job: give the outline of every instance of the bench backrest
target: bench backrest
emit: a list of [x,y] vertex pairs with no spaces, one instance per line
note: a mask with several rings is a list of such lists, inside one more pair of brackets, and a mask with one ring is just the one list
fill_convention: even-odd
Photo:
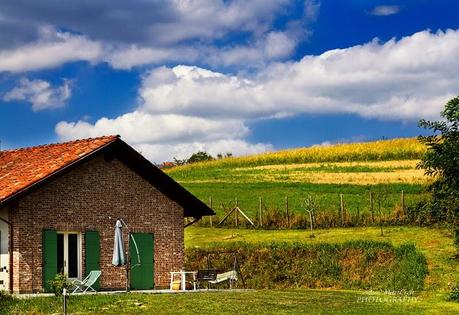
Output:
[[201,280],[213,281],[214,280],[217,278],[217,270],[213,269],[207,269],[205,270],[198,270],[197,276],[196,277],[198,281]]
[[237,272],[233,270],[234,271],[223,272],[225,273],[218,274],[216,280],[218,281],[233,280],[237,280]]

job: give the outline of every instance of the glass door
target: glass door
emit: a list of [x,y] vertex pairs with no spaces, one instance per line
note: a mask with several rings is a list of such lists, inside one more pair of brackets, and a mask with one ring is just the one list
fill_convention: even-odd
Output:
[[72,279],[81,278],[81,237],[79,233],[71,232],[57,232],[57,262],[58,272],[67,274],[68,278]]

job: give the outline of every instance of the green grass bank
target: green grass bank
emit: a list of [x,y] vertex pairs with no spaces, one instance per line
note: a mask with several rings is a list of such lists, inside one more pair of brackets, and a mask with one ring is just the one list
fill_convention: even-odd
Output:
[[[192,270],[205,269],[210,267],[223,271],[232,270],[234,258],[236,258],[247,288],[257,289],[288,288],[319,288],[352,289],[402,291],[422,291],[427,273],[427,265],[425,257],[417,251],[413,244],[403,244],[397,247],[387,242],[365,241],[349,241],[344,243],[334,244],[324,243],[310,244],[297,242],[293,243],[272,242],[268,243],[227,243],[213,244],[206,248],[189,248],[186,253],[186,270]],[[237,281],[238,286],[242,288],[242,281]]]

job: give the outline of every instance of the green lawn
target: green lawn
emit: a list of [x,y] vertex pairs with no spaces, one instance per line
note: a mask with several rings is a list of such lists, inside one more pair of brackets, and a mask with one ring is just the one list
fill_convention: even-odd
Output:
[[[421,299],[408,298],[403,301],[396,296],[370,292],[362,292],[323,290],[260,290],[258,291],[234,292],[217,292],[186,294],[132,294],[85,296],[71,297],[68,306],[69,314],[373,314],[377,313],[396,314],[425,314],[451,313],[458,309],[451,303],[444,303],[434,307]],[[9,305],[4,311],[11,314],[47,314],[58,313],[61,307],[61,298],[37,298],[18,301]]]
[[[444,229],[409,227],[390,227],[384,229],[385,236],[380,237],[378,228],[352,228],[319,230],[315,231],[316,237],[311,239],[308,232],[299,230],[275,230],[269,231],[259,230],[203,228],[190,227],[185,230],[186,247],[211,246],[211,242],[222,242],[245,241],[249,242],[270,241],[291,241],[339,243],[344,241],[360,239],[388,241],[396,245],[411,241],[425,254],[429,267],[429,274],[426,280],[425,290],[413,299],[409,296],[360,291],[332,290],[309,290],[301,289],[279,290],[266,290],[239,292],[215,292],[192,294],[133,294],[85,296],[71,297],[69,308],[71,314],[206,314],[370,314],[375,313],[398,314],[459,314],[459,304],[446,301],[449,283],[459,282],[459,262],[453,259],[455,251],[450,233]],[[52,297],[9,301],[4,303],[0,301],[1,314],[44,314],[59,313],[61,299]]]

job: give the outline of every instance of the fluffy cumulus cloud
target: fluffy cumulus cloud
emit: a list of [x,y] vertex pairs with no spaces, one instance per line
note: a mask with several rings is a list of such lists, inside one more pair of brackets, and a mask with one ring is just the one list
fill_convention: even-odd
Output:
[[138,110],[130,113],[125,114],[114,119],[103,118],[98,120],[94,125],[81,121],[74,123],[62,122],[57,125],[56,129],[59,135],[64,139],[69,139],[75,136],[75,132],[80,137],[93,137],[102,134],[121,134],[130,143],[138,144],[148,142],[158,143],[161,142],[168,143],[208,141],[212,141],[228,137],[228,133],[231,138],[240,138],[248,134],[248,129],[238,120],[229,119],[219,120],[206,119],[201,117],[197,117],[173,114],[153,115],[145,111]]
[[84,121],[72,122],[61,122],[56,125],[56,132],[62,140],[68,140],[79,138],[95,137],[100,135],[113,134],[120,134],[124,140],[133,145],[148,158],[153,161],[158,162],[169,160],[173,157],[180,158],[187,158],[193,153],[203,149],[213,155],[220,153],[231,152],[236,155],[258,153],[271,149],[271,145],[261,144],[250,144],[243,139],[250,132],[241,119],[214,119],[172,114],[152,114],[141,109],[125,114],[114,119],[102,118],[93,124]]
[[409,120],[425,117],[435,117],[444,101],[458,92],[459,77],[458,73],[459,63],[456,57],[459,53],[459,31],[449,30],[445,32],[432,33],[426,30],[398,40],[393,39],[385,43],[374,40],[366,44],[348,48],[328,51],[318,56],[306,56],[297,62],[279,63],[272,65],[250,77],[244,77],[224,74],[196,67],[178,66],[171,68],[164,67],[153,70],[144,79],[144,83],[140,90],[140,94],[144,102],[143,106],[153,113],[166,113],[171,111],[180,114],[198,113],[205,116],[239,118],[243,119],[275,117],[301,113],[353,113],[366,117],[386,119]]
[[[140,103],[136,111],[113,119],[101,119],[93,124],[85,122],[62,122],[55,129],[63,139],[109,133],[120,133],[130,142],[135,143],[152,158],[169,157],[173,154],[186,154],[197,148],[204,148],[214,153],[218,151],[233,151],[238,154],[267,150],[271,146],[262,144],[250,144],[244,141],[249,131],[246,125],[249,120],[276,118],[305,113],[350,113],[370,118],[398,120],[415,120],[421,117],[436,118],[444,102],[458,93],[459,79],[459,31],[434,32],[424,31],[397,40],[393,39],[384,43],[374,40],[368,43],[344,49],[331,50],[317,56],[306,56],[296,62],[278,62],[250,76],[231,75],[192,66],[158,67],[150,71],[143,76],[139,92]],[[220,150],[226,145],[228,150]]]
[[3,101],[25,101],[31,103],[34,111],[64,106],[66,101],[71,97],[71,82],[67,80],[64,80],[63,85],[54,87],[49,82],[42,80],[30,80],[26,78],[22,78],[19,82],[19,85],[8,92],[3,97]]

